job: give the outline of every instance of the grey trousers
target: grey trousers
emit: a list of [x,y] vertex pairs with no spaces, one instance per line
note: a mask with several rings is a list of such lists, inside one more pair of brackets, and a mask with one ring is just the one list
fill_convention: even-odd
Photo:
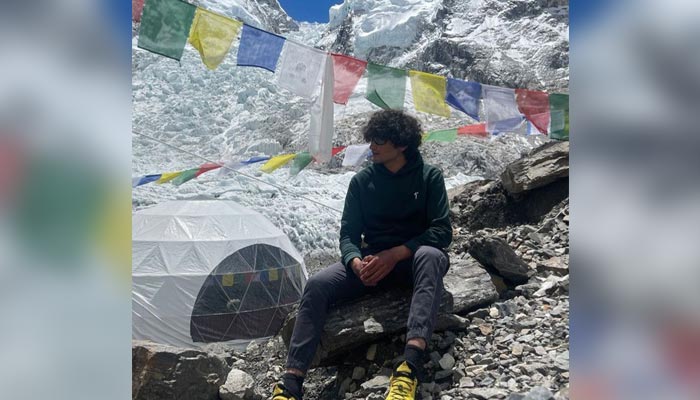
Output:
[[422,338],[429,342],[434,327],[443,289],[443,278],[449,267],[447,255],[441,250],[428,246],[420,246],[412,257],[397,263],[392,271],[374,287],[366,287],[353,271],[339,262],[325,268],[312,276],[307,282],[304,290],[290,343],[286,367],[297,369],[305,373],[310,366],[320,341],[328,310],[335,303],[354,299],[368,293],[393,287],[413,287],[413,292],[407,326],[407,339]]

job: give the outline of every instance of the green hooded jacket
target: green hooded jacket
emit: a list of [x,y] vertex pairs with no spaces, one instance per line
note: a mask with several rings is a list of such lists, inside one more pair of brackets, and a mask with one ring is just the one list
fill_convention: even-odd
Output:
[[360,247],[363,235],[370,252],[374,253],[404,244],[414,254],[419,246],[426,245],[442,249],[446,248],[452,241],[452,229],[449,217],[448,200],[443,177],[439,169],[424,163],[419,153],[394,174],[382,164],[374,164],[358,172],[351,180],[346,197],[341,223],[340,238],[340,248],[342,255],[342,263],[347,266],[354,257],[362,258]]

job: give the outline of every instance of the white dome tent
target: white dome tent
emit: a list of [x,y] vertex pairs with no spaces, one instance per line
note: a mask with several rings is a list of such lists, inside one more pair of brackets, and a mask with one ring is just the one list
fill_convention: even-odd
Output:
[[251,339],[275,335],[295,303],[300,300],[303,286],[308,276],[303,259],[284,233],[263,216],[232,201],[214,200],[171,201],[134,213],[132,231],[132,335],[134,339],[145,340],[182,347],[192,347],[214,342],[223,342],[246,345]]

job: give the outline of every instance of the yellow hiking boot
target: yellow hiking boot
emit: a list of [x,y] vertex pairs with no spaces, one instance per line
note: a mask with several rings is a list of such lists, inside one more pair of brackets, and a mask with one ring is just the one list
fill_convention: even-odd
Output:
[[418,382],[415,371],[412,370],[408,363],[404,361],[396,367],[390,379],[389,392],[385,400],[416,400],[416,393]]
[[289,390],[282,384],[278,383],[273,387],[273,391],[271,400],[301,400],[301,398],[293,396],[291,392],[287,391]]

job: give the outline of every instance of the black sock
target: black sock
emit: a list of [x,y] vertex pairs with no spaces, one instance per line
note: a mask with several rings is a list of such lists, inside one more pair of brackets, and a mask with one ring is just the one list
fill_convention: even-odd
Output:
[[290,373],[286,373],[282,375],[282,382],[286,389],[293,395],[301,399],[302,397],[302,389],[304,377],[300,376]]
[[416,374],[421,367],[424,351],[424,349],[411,345],[406,345],[404,352],[404,357]]

